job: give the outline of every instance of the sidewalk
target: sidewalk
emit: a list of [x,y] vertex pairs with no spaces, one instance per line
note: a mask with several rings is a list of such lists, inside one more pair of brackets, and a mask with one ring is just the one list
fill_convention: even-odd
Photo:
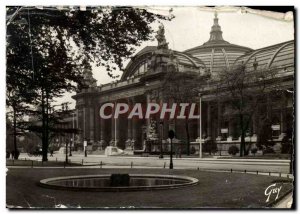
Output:
[[[290,163],[290,160],[284,159],[264,159],[260,158],[256,159],[250,158],[235,158],[237,159],[231,158],[220,158],[216,156],[214,157],[210,157],[200,158],[195,156],[176,158],[175,154],[174,156],[173,154],[173,159],[181,160],[196,161],[208,161],[227,162],[264,162],[264,163],[268,162],[272,163],[276,162],[281,163]],[[164,160],[169,160],[171,156],[167,155],[164,155],[164,158],[161,159],[157,156],[140,156],[116,155],[108,156],[104,155],[88,154],[87,157],[86,157],[82,154],[73,154],[73,157],[80,157],[85,159],[86,158],[104,158],[129,159],[145,159]]]

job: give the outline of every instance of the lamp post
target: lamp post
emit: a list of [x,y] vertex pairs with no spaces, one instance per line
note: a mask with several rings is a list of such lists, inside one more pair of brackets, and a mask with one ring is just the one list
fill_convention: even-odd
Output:
[[168,134],[168,136],[170,139],[170,147],[171,145],[170,151],[171,149],[170,154],[170,164],[169,169],[173,169],[173,154],[172,141],[173,137],[174,139],[175,134],[173,130],[170,130]]
[[163,138],[163,121],[160,121],[160,130],[161,130],[160,134],[161,132],[160,137],[160,154],[159,158],[162,159],[163,157],[163,142],[162,144]]
[[85,138],[83,147],[84,151],[84,156],[87,157],[87,151],[86,150],[87,142]]
[[72,156],[72,151],[71,153],[73,139],[72,137],[70,141],[69,152],[69,156]]
[[199,158],[202,158],[202,116],[201,112],[202,108],[201,109],[202,105],[201,107],[202,103],[202,95],[203,94],[199,93]]
[[66,165],[68,162],[68,140],[67,138],[65,144],[66,142],[66,155],[65,159]]

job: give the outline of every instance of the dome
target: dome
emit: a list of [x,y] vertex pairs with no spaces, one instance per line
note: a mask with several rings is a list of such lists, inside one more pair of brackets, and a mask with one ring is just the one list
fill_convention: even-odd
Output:
[[201,59],[205,63],[206,67],[212,75],[216,74],[224,68],[233,65],[237,58],[252,50],[250,48],[232,44],[228,42],[223,39],[222,34],[221,28],[218,22],[217,12],[215,14],[214,23],[211,29],[210,35],[210,39],[202,45],[184,51],[194,57]]
[[[156,46],[147,46],[135,55],[128,64],[120,80],[124,80],[130,77],[138,76],[143,75],[149,70],[149,66],[151,62],[151,57],[154,55],[160,55],[158,50]],[[168,60],[174,62],[177,66],[178,72],[184,72],[189,71],[203,73],[207,70],[204,62],[200,59],[186,53],[181,52],[168,49],[166,49],[163,54],[164,56],[168,56]],[[166,63],[160,57],[156,57],[155,63]]]
[[292,40],[293,41],[289,41],[271,46],[255,50],[255,51],[250,52],[239,58],[238,58],[234,64],[235,65],[241,64],[245,64],[246,70],[250,71],[255,69],[254,68],[259,70],[262,69],[283,68],[294,67],[294,41]]

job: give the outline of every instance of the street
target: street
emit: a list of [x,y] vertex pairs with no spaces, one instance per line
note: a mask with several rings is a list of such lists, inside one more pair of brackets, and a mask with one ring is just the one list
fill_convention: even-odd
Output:
[[[254,159],[226,159],[204,158],[201,159],[197,158],[173,158],[174,169],[193,169],[222,170],[235,170],[244,171],[244,170],[256,172],[256,171],[263,172],[289,173],[289,167],[290,161],[286,160]],[[99,166],[102,161],[103,167],[111,168],[120,167],[139,167],[169,168],[170,159],[165,155],[163,159],[153,156],[149,157],[131,156],[116,156],[94,155],[89,155],[85,158],[83,154],[73,154],[72,156],[67,158],[73,163],[77,163],[82,164],[86,166],[90,166],[95,165]],[[65,161],[65,154],[54,154],[53,157],[48,156],[48,161]],[[21,153],[19,160],[25,159],[28,160],[37,160],[41,161],[41,157],[30,157],[25,153]]]

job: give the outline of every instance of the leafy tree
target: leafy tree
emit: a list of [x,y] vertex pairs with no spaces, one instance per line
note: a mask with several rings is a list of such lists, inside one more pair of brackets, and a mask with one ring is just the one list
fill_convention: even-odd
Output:
[[[24,88],[19,92],[14,94],[15,99],[25,99],[18,103],[29,103],[34,107],[31,112],[38,120],[42,121],[42,139],[43,161],[47,161],[47,155],[49,136],[48,130],[49,118],[49,111],[52,101],[67,91],[73,91],[82,86],[83,74],[84,69],[88,68],[92,62],[99,66],[104,66],[111,77],[115,77],[112,72],[118,68],[123,70],[123,61],[134,53],[135,47],[141,44],[141,42],[151,39],[153,31],[150,24],[159,19],[170,19],[170,17],[166,17],[148,12],[143,9],[138,9],[130,7],[92,7],[83,12],[77,8],[73,10],[63,8],[59,9],[52,7],[45,8],[41,10],[36,7],[7,7],[7,79],[12,80],[7,82],[7,89],[15,89],[20,84],[30,88],[30,93],[23,94]],[[14,102],[9,98],[8,106],[13,108]],[[12,81],[15,79],[19,81]]]
[[12,69],[12,67],[8,67],[7,71],[11,74],[7,76],[6,81],[7,84],[6,93],[7,119],[7,123],[12,123],[12,133],[9,134],[13,136],[13,149],[14,159],[17,159],[19,152],[17,149],[17,135],[21,134],[22,130],[24,130],[24,125],[22,121],[25,115],[30,111],[30,107],[29,103],[33,100],[33,93],[32,95],[30,87],[30,82],[29,78],[27,78],[25,70],[16,70],[17,68]]
[[186,137],[187,143],[187,155],[190,155],[190,133],[189,126],[190,120],[188,117],[190,111],[190,107],[192,103],[198,102],[197,97],[199,96],[199,92],[201,88],[201,83],[203,83],[207,76],[201,76],[197,73],[193,72],[179,72],[175,70],[174,71],[170,71],[165,74],[163,81],[163,86],[162,88],[163,92],[163,96],[165,100],[179,103],[186,103],[190,104],[185,110],[185,130],[187,138]]
[[225,99],[229,102],[232,109],[232,113],[238,116],[238,127],[241,137],[241,143],[240,156],[243,156],[249,152],[246,147],[245,136],[246,138],[246,133],[249,129],[250,123],[254,114],[258,109],[259,103],[266,98],[268,92],[272,91],[274,85],[270,84],[271,80],[275,77],[276,73],[275,68],[273,71],[269,70],[257,70],[247,71],[245,65],[241,64],[229,69],[225,69],[219,74],[217,82],[217,92],[219,99]]

